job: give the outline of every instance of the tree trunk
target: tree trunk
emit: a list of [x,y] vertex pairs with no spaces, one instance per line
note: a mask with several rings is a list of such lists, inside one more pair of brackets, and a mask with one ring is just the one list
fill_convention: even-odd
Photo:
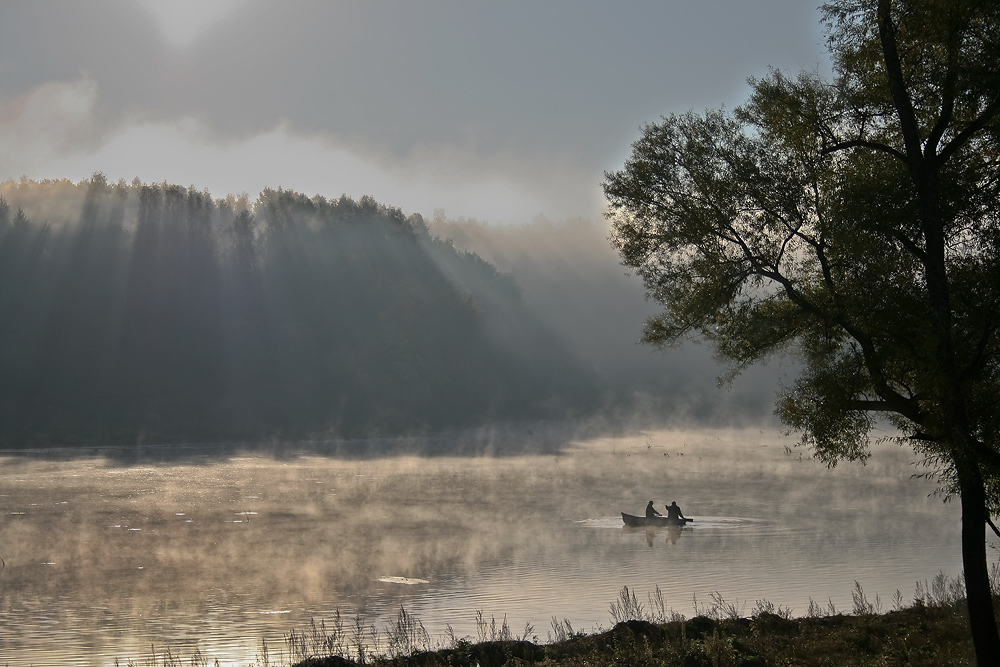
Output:
[[1000,667],[1000,636],[994,614],[989,577],[986,544],[986,521],[987,517],[984,486],[978,467],[974,465],[958,464],[958,471],[962,512],[962,555],[970,626],[978,667]]

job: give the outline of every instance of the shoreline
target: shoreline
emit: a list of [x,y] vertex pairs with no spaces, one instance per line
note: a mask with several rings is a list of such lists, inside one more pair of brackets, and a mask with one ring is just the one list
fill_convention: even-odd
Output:
[[[729,667],[867,665],[886,667],[927,667],[976,665],[965,600],[958,580],[940,576],[932,586],[918,586],[908,607],[897,592],[892,609],[884,612],[880,598],[869,599],[858,582],[852,594],[854,608],[848,613],[811,603],[806,615],[792,618],[791,609],[761,599],[747,616],[740,606],[717,595],[691,619],[661,605],[644,606],[626,586],[610,606],[613,628],[576,632],[567,620],[552,619],[547,641],[540,639],[530,624],[519,635],[510,629],[506,619],[488,618],[477,612],[477,637],[457,637],[452,631],[432,639],[420,620],[401,607],[396,618],[380,630],[358,617],[349,618],[337,612],[329,622],[312,620],[307,628],[284,635],[283,645],[270,646],[263,639],[250,667],[565,667],[580,665],[619,665],[623,667]],[[198,651],[192,656],[174,655],[168,648],[141,660],[115,658],[115,667],[206,667],[226,664]],[[1000,610],[1000,591],[994,583],[993,607]]]
[[452,647],[392,656],[362,656],[361,660],[340,655],[309,658],[293,663],[291,667],[359,667],[364,664],[385,667],[447,667],[459,666],[500,667],[532,665],[555,667],[574,665],[627,665],[635,667],[666,667],[722,665],[741,667],[772,665],[831,665],[876,664],[888,667],[976,664],[963,601],[942,606],[920,604],[879,614],[817,616],[792,619],[766,611],[751,617],[713,619],[705,616],[659,623],[645,620],[622,621],[609,630],[592,634],[576,634],[548,644],[516,639],[479,642],[458,639]]

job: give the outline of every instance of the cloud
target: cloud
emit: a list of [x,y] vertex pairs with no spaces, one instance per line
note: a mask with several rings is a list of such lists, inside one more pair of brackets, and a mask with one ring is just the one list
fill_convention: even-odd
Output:
[[[190,0],[171,2],[96,0],[86,3],[13,3],[0,24],[0,100],[16,99],[2,108],[18,122],[3,120],[0,177],[85,178],[97,169],[115,177],[194,184],[218,195],[279,185],[310,193],[368,195],[412,213],[446,208],[449,214],[496,222],[525,222],[540,213],[552,219],[599,217],[603,206],[599,185],[603,171],[620,167],[640,126],[664,113],[739,103],[746,95],[745,76],[764,73],[766,65],[810,68],[820,52],[815,8],[788,0],[753,3],[669,3],[489,2],[355,3],[224,0],[194,9]],[[34,100],[41,114],[21,114],[19,104]],[[73,102],[45,103],[58,90]]]
[[139,178],[145,182],[169,182],[209,189],[216,196],[246,192],[253,195],[266,187],[279,187],[331,197],[371,195],[381,202],[425,215],[445,206],[452,214],[498,222],[526,221],[541,213],[557,217],[566,213],[591,216],[599,215],[600,200],[597,183],[587,183],[571,166],[502,152],[487,158],[476,155],[472,137],[464,145],[420,144],[402,158],[326,132],[297,132],[283,121],[266,131],[234,139],[222,137],[204,122],[189,116],[167,121],[126,119],[107,126],[98,119],[98,86],[85,76],[75,81],[42,84],[0,109],[0,135],[13,150],[4,154],[18,159],[0,157],[0,175],[15,179],[23,174],[35,179],[56,178],[83,179],[100,170],[112,180]]
[[171,0],[167,3],[160,0],[139,0],[138,4],[152,15],[167,43],[177,50],[187,49],[205,32],[219,23],[246,2],[246,0],[213,0],[209,3],[202,0]]
[[15,178],[24,174],[32,176],[33,172],[63,154],[91,150],[99,143],[100,135],[95,119],[98,94],[96,83],[86,75],[76,80],[64,82],[54,81],[40,84],[12,100],[0,106],[0,142],[5,148],[0,154],[0,176]]

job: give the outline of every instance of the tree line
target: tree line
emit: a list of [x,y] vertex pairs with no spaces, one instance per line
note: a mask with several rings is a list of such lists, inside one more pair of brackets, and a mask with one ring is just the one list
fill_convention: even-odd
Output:
[[[253,202],[244,196],[213,199],[208,192],[168,184],[110,183],[99,173],[88,182],[20,182],[7,190],[12,201],[24,193],[25,209],[0,197],[0,442],[7,446],[92,444],[405,434],[482,424],[489,421],[565,417],[588,409],[596,398],[594,381],[525,308],[517,281],[473,253],[456,250],[450,242],[431,236],[420,215],[408,216],[369,197],[329,199],[268,188]],[[55,218],[34,219],[31,203]]]

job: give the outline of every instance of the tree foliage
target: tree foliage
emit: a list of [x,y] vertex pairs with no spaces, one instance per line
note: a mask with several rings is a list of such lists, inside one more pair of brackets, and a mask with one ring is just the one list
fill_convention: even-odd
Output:
[[866,458],[874,420],[887,416],[916,448],[938,464],[949,490],[962,496],[965,563],[970,589],[983,586],[985,555],[970,563],[971,551],[984,552],[984,523],[1000,506],[1000,344],[1000,221],[998,215],[1000,176],[1000,4],[975,0],[844,0],[823,7],[834,71],[832,81],[810,72],[793,76],[777,71],[751,83],[750,99],[735,111],[679,114],[645,127],[624,170],[606,175],[605,188],[613,225],[612,242],[665,310],[645,324],[645,341],[666,346],[690,335],[705,336],[737,370],[779,352],[794,351],[803,361],[800,375],[779,397],[777,411],[826,462]]

